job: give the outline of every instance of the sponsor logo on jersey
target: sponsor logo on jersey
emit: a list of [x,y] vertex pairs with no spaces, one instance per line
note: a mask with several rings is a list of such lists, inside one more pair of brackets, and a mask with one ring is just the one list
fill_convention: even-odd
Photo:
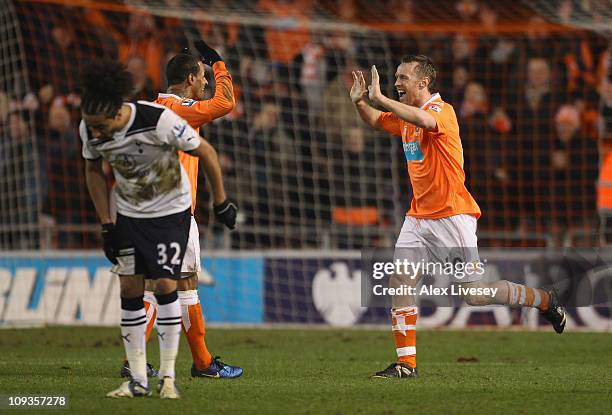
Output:
[[441,112],[441,110],[440,106],[436,105],[432,105],[428,108],[436,112]]
[[404,142],[403,147],[405,155],[407,161],[422,161],[424,158],[424,154],[421,149],[419,141],[413,141],[411,142]]
[[181,104],[183,106],[189,107],[195,104],[196,101],[195,101],[191,99],[186,99],[182,101]]

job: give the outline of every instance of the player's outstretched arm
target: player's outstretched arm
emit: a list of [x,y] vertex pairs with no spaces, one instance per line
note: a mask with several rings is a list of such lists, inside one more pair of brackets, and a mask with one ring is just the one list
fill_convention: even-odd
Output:
[[372,128],[378,128],[377,123],[381,113],[381,111],[377,110],[365,102],[364,97],[367,93],[366,84],[362,71],[352,71],[353,81],[354,81],[350,91],[350,97],[358,112],[363,121]]
[[389,98],[382,94],[380,87],[380,82],[379,75],[375,66],[372,66],[372,79],[371,84],[368,88],[370,100],[380,105],[393,113],[405,121],[424,129],[432,130],[436,130],[437,126],[436,120],[432,115],[421,109],[413,106],[407,105]]
[[88,190],[94,204],[94,206],[102,224],[107,224],[112,222],[109,210],[109,203],[107,183],[102,167],[102,158],[95,160],[86,160],[85,177]]
[[235,108],[235,101],[232,78],[223,61],[219,54],[212,48],[202,40],[198,40],[194,45],[202,57],[202,62],[212,67],[215,80],[215,90],[214,95],[211,99],[197,102],[194,106],[190,107],[193,111],[197,111],[201,116],[200,122],[204,124],[228,114]]

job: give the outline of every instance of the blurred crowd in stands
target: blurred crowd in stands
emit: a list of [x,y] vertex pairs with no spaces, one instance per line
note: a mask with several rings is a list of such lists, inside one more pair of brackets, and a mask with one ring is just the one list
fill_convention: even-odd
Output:
[[[136,87],[130,99],[152,100],[165,89],[164,68],[168,58],[201,37],[219,51],[234,78],[237,104],[232,114],[204,128],[202,134],[216,146],[231,192],[237,196],[244,218],[242,229],[228,243],[237,248],[288,248],[321,246],[325,238],[332,238],[332,246],[343,248],[390,244],[411,196],[401,147],[393,140],[363,127],[348,97],[354,69],[369,74],[370,65],[376,64],[387,95],[395,97],[393,74],[403,55],[421,53],[429,55],[439,68],[435,89],[455,108],[461,129],[468,186],[483,210],[479,231],[511,235],[546,234],[554,245],[567,244],[568,233],[578,229],[588,237],[597,233],[596,185],[600,163],[607,150],[612,112],[612,89],[609,44],[596,33],[555,26],[527,9],[473,0],[442,0],[423,8],[408,0],[385,0],[373,5],[357,0],[261,0],[254,2],[165,0],[150,3],[188,12],[186,16],[151,14],[140,9],[111,7],[94,9],[24,2],[15,3],[26,62],[23,77],[11,91],[0,91],[0,129],[3,143],[33,140],[39,174],[38,196],[44,220],[57,225],[96,224],[96,217],[86,193],[76,125],[80,119],[78,73],[83,64],[99,55],[120,58],[134,76]],[[96,245],[95,239],[81,237],[77,231],[55,238],[52,246],[77,248]],[[569,24],[575,11],[575,1],[560,1],[555,19]],[[208,222],[207,193],[200,192],[197,215],[203,226]],[[6,159],[1,174],[10,174]]]

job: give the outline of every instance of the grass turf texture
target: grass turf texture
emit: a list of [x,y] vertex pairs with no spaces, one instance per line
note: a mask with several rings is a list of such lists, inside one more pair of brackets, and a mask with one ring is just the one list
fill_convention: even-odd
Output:
[[[151,398],[114,400],[104,397],[105,393],[117,387],[123,381],[118,376],[123,354],[118,328],[53,328],[0,331],[0,394],[48,394],[69,393],[71,413],[117,414],[124,413],[206,413],[210,414],[241,413],[382,414],[445,413],[510,413],[514,414],[549,413],[612,413],[612,334],[566,333],[560,336],[550,332],[419,331],[418,336],[420,378],[400,380],[369,379],[370,374],[387,366],[395,358],[391,332],[378,330],[210,329],[206,337],[211,350],[223,356],[223,360],[244,366],[246,372],[241,379],[231,380],[190,379],[191,358],[185,338],[181,337],[181,347],[177,364],[177,382],[183,393],[181,401],[160,401],[155,392]],[[158,366],[157,340],[153,337],[148,349],[149,361]]]

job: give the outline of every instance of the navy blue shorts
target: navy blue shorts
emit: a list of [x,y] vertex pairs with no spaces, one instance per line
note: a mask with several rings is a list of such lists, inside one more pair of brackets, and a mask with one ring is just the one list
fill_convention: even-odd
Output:
[[115,229],[119,250],[117,257],[119,264],[114,270],[118,275],[144,275],[146,279],[154,279],[163,278],[180,279],[182,262],[187,246],[191,221],[190,208],[183,212],[155,218],[133,218],[118,214]]

